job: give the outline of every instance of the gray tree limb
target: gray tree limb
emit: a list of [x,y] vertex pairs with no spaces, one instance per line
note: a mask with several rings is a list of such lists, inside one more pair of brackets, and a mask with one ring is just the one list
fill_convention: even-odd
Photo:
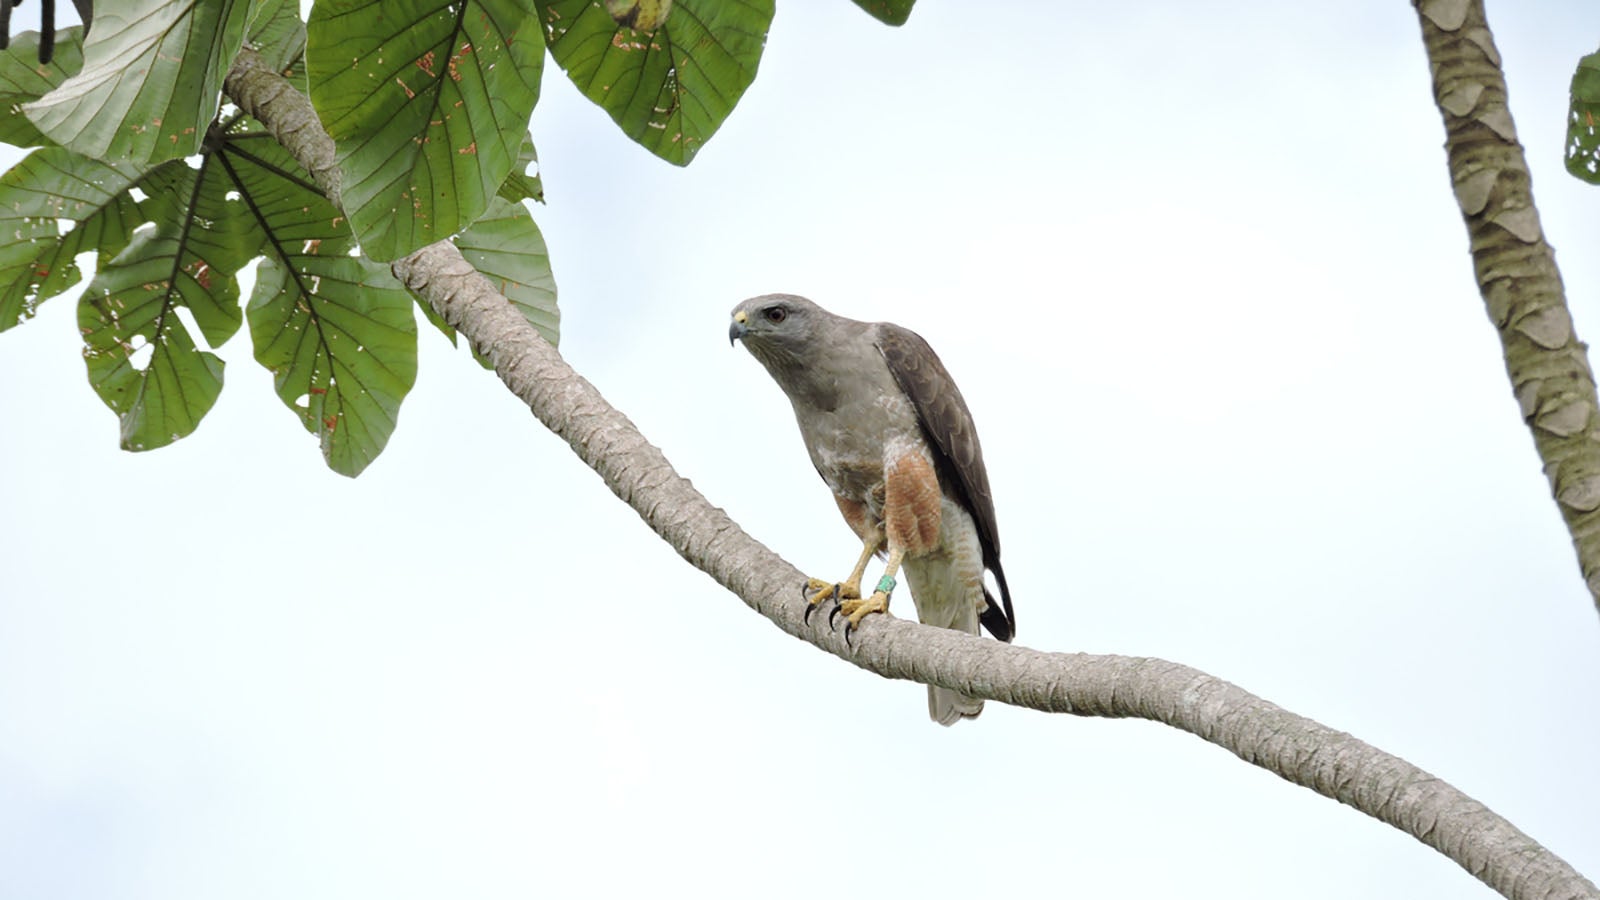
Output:
[[1531,192],[1531,176],[1508,109],[1506,83],[1481,0],[1415,0],[1433,80],[1434,96],[1445,126],[1449,171],[1458,204],[1467,227],[1476,277],[1489,317],[1499,335],[1513,391],[1533,438],[1559,509],[1570,531],[1584,579],[1595,601],[1600,607],[1600,402],[1584,345],[1576,335],[1553,252],[1544,238]]
[[[870,617],[857,632],[852,648],[818,616],[804,623],[803,574],[749,535],[676,473],[663,454],[574,370],[448,241],[440,241],[392,264],[395,275],[492,360],[500,379],[678,554],[785,631],[879,676],[939,685],[983,698],[1048,712],[1149,719],[1188,731],[1284,778],[1402,829],[1446,855],[1508,898],[1600,898],[1600,891],[1566,863],[1480,803],[1408,762],[1263,700],[1230,683],[1176,663],[1147,658],[1043,652],[882,616]],[[225,84],[230,98],[274,133],[337,203],[339,195],[332,142],[319,126],[309,101],[247,51],[236,62]]]

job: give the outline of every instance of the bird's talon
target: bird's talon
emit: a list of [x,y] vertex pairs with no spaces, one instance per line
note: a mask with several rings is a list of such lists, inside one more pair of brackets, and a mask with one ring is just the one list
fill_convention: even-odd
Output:
[[840,597],[841,585],[837,583],[827,582],[813,578],[808,580],[804,590],[808,603],[814,606],[831,596],[836,602]]
[[[808,604],[803,617],[803,623],[808,624],[810,615],[825,596],[833,596],[836,609],[838,589],[837,585],[831,585],[812,579],[802,590],[802,595],[807,598]],[[814,585],[821,585],[820,589],[817,589],[815,594],[807,593],[812,590]]]
[[847,620],[846,632],[847,640],[850,632],[856,629],[867,616],[876,613],[888,614],[888,594],[882,591],[876,591],[869,598],[863,599],[858,598],[842,601],[836,609],[836,613],[842,612]]
[[[803,623],[809,624],[809,617],[814,610],[818,607],[819,603],[814,601],[809,603],[803,616]],[[836,613],[838,604],[835,599],[833,608]],[[830,612],[830,628],[831,624],[832,615]]]
[[811,577],[801,589],[809,604],[802,621],[808,623],[811,612],[826,599],[832,599],[835,608],[830,612],[830,630],[832,626],[833,618],[837,613],[839,604],[846,600],[860,598],[859,584],[852,582],[829,582]]
[[830,586],[828,583],[815,578],[809,578],[800,588],[801,596],[807,600],[808,605],[803,615],[803,623],[809,624],[809,617]]

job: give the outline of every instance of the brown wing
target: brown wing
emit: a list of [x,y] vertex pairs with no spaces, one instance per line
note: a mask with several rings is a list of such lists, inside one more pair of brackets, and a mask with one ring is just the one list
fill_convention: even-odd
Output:
[[879,323],[876,327],[876,344],[901,390],[907,395],[916,411],[926,440],[935,451],[939,474],[976,523],[985,567],[993,572],[1002,596],[1003,613],[984,589],[990,606],[982,617],[982,623],[995,637],[1009,642],[1016,628],[1009,591],[1000,562],[1000,549],[993,500],[973,419],[952,377],[928,343],[914,332],[893,324]]

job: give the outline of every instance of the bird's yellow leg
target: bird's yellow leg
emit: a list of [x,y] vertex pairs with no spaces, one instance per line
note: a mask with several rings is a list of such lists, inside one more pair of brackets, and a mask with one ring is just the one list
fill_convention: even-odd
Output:
[[845,581],[837,583],[827,582],[813,577],[808,580],[806,591],[813,592],[808,598],[808,602],[813,606],[832,596],[839,600],[851,600],[861,598],[860,583],[866,567],[872,557],[882,545],[884,540],[883,532],[880,528],[864,540],[861,553],[852,571]]
[[865,617],[874,613],[887,613],[889,597],[896,584],[895,575],[899,569],[904,556],[904,549],[895,548],[890,551],[884,573],[872,595],[864,599],[856,599],[841,601],[839,611],[848,620],[848,629],[855,629]]

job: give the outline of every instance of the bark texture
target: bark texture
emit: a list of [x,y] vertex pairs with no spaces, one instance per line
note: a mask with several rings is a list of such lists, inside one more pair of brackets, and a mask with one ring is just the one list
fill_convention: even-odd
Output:
[[1454,192],[1467,227],[1476,277],[1490,318],[1501,339],[1508,374],[1522,414],[1531,431],[1558,506],[1572,536],[1585,582],[1600,607],[1600,403],[1584,345],[1576,336],[1552,248],[1545,242],[1531,192],[1531,177],[1507,104],[1507,88],[1481,0],[1415,0],[1432,75],[1434,95],[1445,126],[1449,169]]
[[[1144,658],[1048,653],[883,616],[868,618],[849,647],[821,615],[804,624],[803,574],[750,536],[674,471],[662,453],[575,371],[448,241],[440,241],[392,264],[396,276],[491,359],[501,379],[679,554],[785,631],[880,676],[936,685],[979,697],[1045,711],[1088,716],[1148,718],[1188,731],[1270,771],[1400,828],[1440,851],[1509,898],[1600,898],[1600,891],[1559,858],[1465,794],[1403,760],[1251,695],[1237,686],[1176,663]],[[338,197],[331,142],[317,123],[308,100],[245,52],[225,83],[231,99],[272,131],[334,197]]]

